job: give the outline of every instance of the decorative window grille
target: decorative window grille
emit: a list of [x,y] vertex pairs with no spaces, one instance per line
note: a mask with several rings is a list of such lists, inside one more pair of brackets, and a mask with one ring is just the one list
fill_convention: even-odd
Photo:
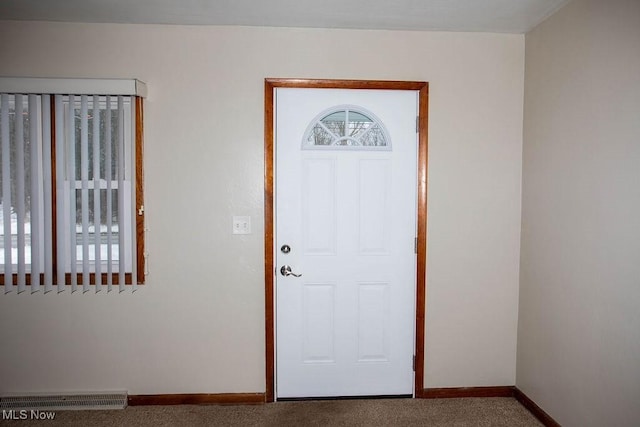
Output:
[[303,139],[302,148],[308,150],[321,150],[325,149],[336,150],[391,150],[391,141],[383,124],[374,114],[359,106],[344,105],[331,108],[324,111],[315,118],[307,128]]

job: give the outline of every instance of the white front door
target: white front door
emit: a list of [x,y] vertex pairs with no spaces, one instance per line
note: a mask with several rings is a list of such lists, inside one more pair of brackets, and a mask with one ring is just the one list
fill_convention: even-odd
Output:
[[416,282],[416,258],[414,244],[416,233],[417,136],[416,127],[418,91],[399,90],[314,89],[277,88],[275,122],[276,166],[275,180],[276,196],[276,394],[278,398],[303,397],[389,395],[413,394],[413,368]]

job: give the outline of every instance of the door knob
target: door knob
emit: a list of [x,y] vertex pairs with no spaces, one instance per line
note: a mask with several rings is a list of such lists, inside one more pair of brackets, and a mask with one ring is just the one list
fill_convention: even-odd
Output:
[[281,274],[286,277],[287,276],[301,277],[303,275],[301,274],[297,274],[292,272],[291,267],[287,265],[283,265],[280,270]]

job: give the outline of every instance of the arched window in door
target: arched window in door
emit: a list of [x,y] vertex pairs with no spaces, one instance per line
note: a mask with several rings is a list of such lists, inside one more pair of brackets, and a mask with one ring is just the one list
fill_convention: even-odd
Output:
[[302,149],[311,150],[333,149],[346,150],[352,149],[361,150],[391,150],[391,141],[383,124],[374,114],[359,106],[347,105],[341,105],[326,110],[319,114],[308,126],[303,138]]

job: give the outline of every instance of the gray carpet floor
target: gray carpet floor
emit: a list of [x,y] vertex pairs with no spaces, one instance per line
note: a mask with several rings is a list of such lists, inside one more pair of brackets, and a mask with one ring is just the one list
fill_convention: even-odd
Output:
[[226,406],[206,405],[155,406],[141,406],[129,407],[124,410],[100,411],[58,411],[53,421],[24,420],[20,421],[0,421],[0,425],[27,427],[32,426],[211,426],[431,426],[503,426],[514,427],[543,425],[513,398],[462,398],[458,399],[385,399],[282,402],[261,405]]

